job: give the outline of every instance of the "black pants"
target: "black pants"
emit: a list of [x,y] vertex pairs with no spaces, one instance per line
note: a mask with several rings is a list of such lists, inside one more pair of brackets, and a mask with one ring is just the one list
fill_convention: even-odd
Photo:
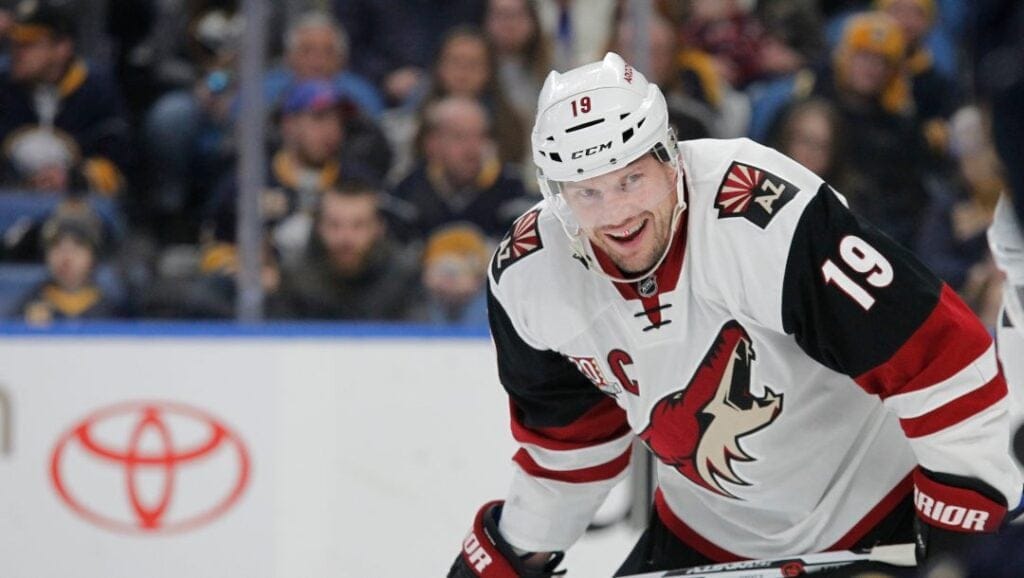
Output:
[[[664,570],[670,570],[716,563],[679,540],[662,522],[654,511],[649,525],[615,575],[619,576]],[[865,548],[883,544],[913,543],[915,539],[914,520],[916,514],[909,495],[888,515],[855,544],[853,548]],[[898,576],[911,575],[891,566],[865,562],[854,564],[828,572],[813,574],[825,578],[839,578],[874,570],[883,575]]]

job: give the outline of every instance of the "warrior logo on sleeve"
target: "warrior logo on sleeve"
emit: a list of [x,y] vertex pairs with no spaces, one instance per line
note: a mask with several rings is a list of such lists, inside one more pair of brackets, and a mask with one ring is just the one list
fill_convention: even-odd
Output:
[[739,439],[770,425],[782,411],[783,396],[765,387],[763,397],[755,397],[751,391],[751,371],[755,355],[749,335],[735,320],[724,325],[686,388],[662,398],[652,409],[650,423],[639,436],[663,463],[674,467],[685,477],[699,486],[722,496],[736,497],[723,486],[723,481],[742,486],[751,485],[739,476],[733,468],[733,461],[751,462],[755,459],[740,447]]
[[524,257],[541,249],[543,245],[538,228],[538,217],[541,209],[534,209],[524,214],[513,224],[511,229],[500,243],[492,260],[491,270],[496,283],[500,281],[501,274],[510,266]]
[[764,230],[780,209],[792,199],[798,191],[797,187],[785,180],[760,168],[734,161],[730,166],[718,191],[715,202],[719,218],[743,217]]

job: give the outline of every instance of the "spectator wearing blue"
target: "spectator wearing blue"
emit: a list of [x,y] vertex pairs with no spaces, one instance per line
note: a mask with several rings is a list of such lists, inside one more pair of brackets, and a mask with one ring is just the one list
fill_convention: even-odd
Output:
[[226,10],[210,9],[198,13],[189,24],[189,45],[193,47],[196,77],[189,86],[168,92],[156,100],[145,115],[140,132],[148,176],[146,187],[145,209],[157,233],[163,240],[194,241],[200,209],[208,199],[209,192],[225,170],[229,169],[236,150],[232,130],[233,108],[236,102],[237,80],[235,69],[243,20],[240,14]]
[[363,77],[349,69],[349,46],[347,33],[330,15],[320,12],[309,12],[300,16],[286,31],[284,41],[284,62],[266,73],[264,80],[265,95],[267,103],[277,103],[291,86],[306,80],[320,79],[329,81],[342,96],[349,100],[370,118],[377,118],[384,109],[382,97],[376,87]]
[[[345,119],[352,109],[333,86],[327,80],[310,80],[298,84],[291,88],[282,101],[278,112],[280,139],[280,146],[271,154],[267,168],[266,186],[261,197],[262,214],[270,233],[288,261],[302,252],[312,226],[313,213],[323,193],[337,184],[343,173],[342,163],[346,141]],[[229,172],[215,189],[209,210],[211,220],[218,228],[236,220],[237,177]],[[350,164],[360,166],[356,158]]]
[[111,318],[120,316],[120,306],[94,281],[100,248],[100,228],[98,220],[93,214],[55,216],[43,226],[43,238],[48,277],[41,285],[36,288],[19,308],[20,314],[27,323],[41,325],[62,320]]
[[424,239],[441,226],[458,221],[467,221],[477,226],[489,237],[497,239],[503,235],[515,218],[537,201],[525,195],[523,183],[516,172],[505,167],[498,158],[487,111],[477,100],[451,95],[429,105],[425,111],[422,132],[423,161],[395,188],[394,196],[411,207],[410,228],[419,239]]
[[975,107],[964,107],[951,118],[951,149],[959,172],[947,187],[934,187],[930,192],[932,201],[924,212],[921,229],[914,250],[924,263],[963,297],[981,316],[984,296],[977,291],[985,277],[997,272],[989,261],[989,250],[986,232],[992,222],[999,195],[1006,187],[996,152],[987,134],[981,111]]
[[120,94],[112,77],[98,72],[77,55],[74,34],[75,19],[68,5],[51,0],[24,0],[15,6],[14,23],[8,34],[11,45],[11,56],[8,68],[0,73],[0,147],[4,151],[5,181],[19,183],[38,190],[65,191],[72,189],[87,189],[111,196],[118,194],[125,187],[123,172],[129,157],[129,128]]
[[758,56],[759,77],[746,90],[751,102],[750,122],[747,131],[747,136],[761,143],[767,143],[770,130],[779,112],[795,99],[799,99],[808,95],[823,65],[827,55],[821,15],[812,2],[771,2],[759,8],[759,18],[764,29]]

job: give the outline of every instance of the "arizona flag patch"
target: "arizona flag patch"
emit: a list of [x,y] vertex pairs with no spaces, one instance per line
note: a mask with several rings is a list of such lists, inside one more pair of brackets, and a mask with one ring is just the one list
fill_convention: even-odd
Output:
[[516,220],[511,229],[506,235],[499,245],[492,260],[491,271],[496,283],[500,282],[501,275],[507,268],[521,259],[543,248],[543,244],[538,229],[538,217],[541,209],[535,209],[526,213]]
[[799,189],[791,183],[762,169],[733,160],[717,192],[715,203],[720,218],[743,217],[764,230],[772,219],[795,195]]

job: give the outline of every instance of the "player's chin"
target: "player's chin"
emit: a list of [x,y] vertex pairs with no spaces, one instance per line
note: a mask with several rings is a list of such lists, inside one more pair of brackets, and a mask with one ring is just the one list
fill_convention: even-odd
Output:
[[611,249],[607,251],[612,260],[621,272],[627,277],[633,277],[642,275],[650,271],[654,266],[657,260],[657,256],[651,248],[639,248],[634,251],[619,251]]

